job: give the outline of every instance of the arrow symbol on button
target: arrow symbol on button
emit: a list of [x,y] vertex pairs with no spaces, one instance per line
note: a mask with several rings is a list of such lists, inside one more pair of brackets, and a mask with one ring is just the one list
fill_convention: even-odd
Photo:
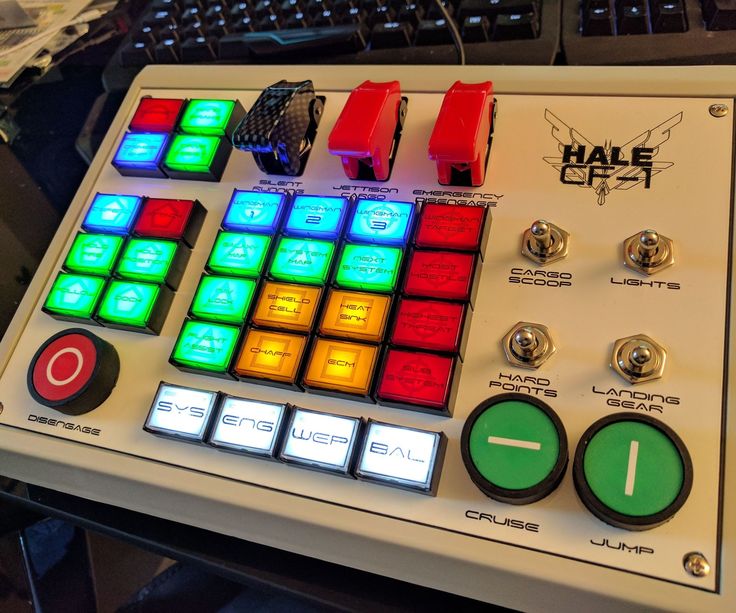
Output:
[[488,436],[488,443],[506,446],[522,448],[537,451],[541,450],[541,443],[532,441],[528,441],[492,436]]

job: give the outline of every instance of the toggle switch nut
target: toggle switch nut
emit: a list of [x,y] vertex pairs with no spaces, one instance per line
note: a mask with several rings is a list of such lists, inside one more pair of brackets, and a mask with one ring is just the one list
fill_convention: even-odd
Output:
[[544,325],[522,321],[513,326],[504,337],[502,342],[507,361],[511,364],[523,368],[534,369],[538,368],[555,353],[556,349],[548,328]]
[[570,234],[558,226],[546,220],[538,219],[532,223],[530,227],[524,231],[522,241],[522,255],[543,266],[559,260],[565,258],[568,253]]
[[651,229],[645,229],[626,239],[623,245],[624,262],[625,266],[640,273],[651,275],[660,271],[674,264],[674,244],[671,239]]
[[611,366],[618,375],[633,384],[641,383],[661,378],[664,371],[666,359],[666,349],[647,335],[638,334],[616,340],[614,344]]

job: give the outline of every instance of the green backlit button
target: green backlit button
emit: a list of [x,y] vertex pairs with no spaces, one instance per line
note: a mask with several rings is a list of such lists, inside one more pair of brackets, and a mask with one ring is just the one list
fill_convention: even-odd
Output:
[[584,504],[600,519],[617,527],[632,530],[643,530],[657,526],[671,518],[687,499],[692,485],[692,464],[684,443],[667,425],[649,416],[618,412],[595,422],[583,435],[576,451],[573,471],[575,486]]
[[216,273],[250,277],[258,277],[262,272],[272,239],[267,235],[248,234],[220,231],[217,237],[207,264],[208,270]]
[[395,289],[402,259],[402,252],[401,248],[372,245],[362,245],[346,244],[342,253],[335,278],[335,283],[341,287],[383,292],[390,292]]
[[90,319],[103,291],[106,280],[101,277],[64,273],[60,273],[54,282],[43,306],[42,310],[57,319],[76,321]]
[[274,257],[270,269],[270,274],[274,279],[318,285],[324,285],[329,275],[330,268],[335,249],[334,243],[322,240],[282,237],[277,244]]
[[181,370],[190,371],[208,371],[214,373],[226,373],[237,344],[241,328],[229,325],[187,320],[181,330],[170,359],[171,363]]
[[193,134],[225,136],[231,133],[233,129],[242,119],[245,113],[243,108],[238,101],[220,100],[195,99],[189,101],[178,127],[181,132]]
[[179,244],[173,241],[142,239],[135,238],[130,240],[126,246],[116,269],[116,275],[122,278],[157,283],[167,283],[173,290],[177,288],[184,270],[186,262],[182,262],[183,257],[186,261],[189,252],[185,249],[179,249]]
[[551,408],[539,399],[521,394],[504,394],[487,399],[473,411],[464,425],[461,442],[461,450],[464,463],[474,483],[488,496],[500,501],[513,504],[526,504],[537,501],[551,493],[560,483],[568,461],[566,433],[559,418]]
[[103,234],[88,234],[78,233],[68,253],[63,267],[72,272],[96,274],[106,276],[110,275],[123,242],[123,238],[119,236]]
[[164,159],[164,170],[171,179],[187,179],[213,181],[220,181],[232,148],[225,137],[181,134],[174,137]]
[[173,293],[166,286],[147,283],[119,280],[114,280],[109,283],[96,314],[96,319],[105,326],[129,330],[159,334],[173,297]]
[[191,308],[192,315],[201,319],[239,324],[243,323],[250,307],[256,287],[256,281],[249,279],[204,275],[201,279],[193,300]]

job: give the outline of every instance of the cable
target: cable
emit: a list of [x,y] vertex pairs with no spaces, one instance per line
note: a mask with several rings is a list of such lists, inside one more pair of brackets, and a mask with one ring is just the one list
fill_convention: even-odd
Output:
[[446,7],[443,3],[443,0],[434,0],[435,4],[441,13],[449,28],[452,39],[457,52],[459,65],[465,65],[465,52],[463,43],[457,25],[451,17]]

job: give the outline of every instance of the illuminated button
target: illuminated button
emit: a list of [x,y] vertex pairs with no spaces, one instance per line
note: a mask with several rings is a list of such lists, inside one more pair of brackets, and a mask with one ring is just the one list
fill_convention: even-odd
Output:
[[379,352],[379,348],[375,346],[324,339],[315,340],[303,380],[306,386],[330,391],[367,396],[370,391],[371,383]]
[[178,243],[171,241],[134,238],[127,243],[116,269],[116,275],[123,278],[156,283],[165,283],[173,289],[177,288],[183,275],[190,252],[186,249],[179,249]]
[[105,279],[101,277],[72,274],[60,273],[54,282],[43,306],[42,310],[55,318],[65,320],[86,320],[90,319],[103,291],[105,284]]
[[184,101],[180,99],[143,98],[139,103],[130,125],[130,131],[149,132],[173,132]]
[[389,292],[393,291],[396,285],[400,269],[403,254],[401,248],[372,245],[360,245],[346,244],[342,252],[335,279],[336,284],[342,287],[372,291],[382,291]]
[[209,438],[208,443],[213,446],[257,456],[274,457],[281,427],[286,413],[286,405],[247,399],[230,396],[225,396],[220,406],[212,433]]
[[197,99],[188,101],[179,125],[180,131],[184,133],[223,136],[231,134],[236,125],[241,121],[245,113],[239,102],[228,100],[210,100]]
[[335,249],[334,243],[320,240],[282,237],[278,242],[270,269],[270,275],[275,279],[321,285],[326,283]]
[[279,226],[286,202],[286,196],[283,194],[234,190],[233,194],[223,220],[222,225],[225,230],[251,232],[267,234],[275,234]]
[[403,298],[400,302],[394,321],[394,326],[390,340],[391,344],[434,351],[457,353],[461,351],[462,339],[466,310],[466,306],[462,304],[427,300],[416,300]]
[[336,473],[348,476],[355,446],[361,423],[360,418],[334,415],[298,408],[293,411],[287,426],[285,440],[279,458],[286,462]]
[[217,393],[208,391],[179,386],[161,382],[145,423],[144,430],[159,435],[199,442],[203,440],[210,417],[217,399]]
[[156,198],[150,198],[145,201],[133,231],[138,236],[153,238],[166,238],[174,240],[183,240],[188,247],[193,247],[203,224],[206,212],[203,206],[196,200],[184,200]]
[[164,170],[170,178],[212,181],[220,181],[232,148],[225,138],[217,136],[185,135],[175,135],[164,158]]
[[106,276],[110,275],[114,266],[123,243],[123,238],[119,236],[99,234],[88,234],[78,233],[68,253],[63,267],[72,272],[96,274]]
[[557,414],[545,403],[535,397],[515,393],[495,396],[483,402],[469,416],[463,428],[461,439],[461,453],[464,463],[473,482],[487,496],[505,503],[521,505],[536,502],[551,493],[561,482],[568,462],[567,439],[564,428]]
[[250,329],[245,338],[240,355],[234,369],[236,374],[242,377],[272,381],[292,386],[295,382],[306,346],[307,340],[305,336],[260,330]]
[[412,408],[426,407],[449,413],[454,391],[454,385],[458,377],[455,373],[457,362],[455,358],[427,353],[390,349],[386,355],[377,390],[378,399],[388,404],[397,403]]
[[587,508],[601,520],[616,527],[631,530],[644,530],[653,528],[669,520],[682,506],[689,496],[693,479],[693,467],[687,448],[677,434],[664,423],[648,416],[629,413],[617,413],[598,420],[582,435],[575,454],[573,473],[574,483],[579,496]]
[[112,164],[121,175],[158,178],[166,178],[165,174],[159,167],[169,136],[165,134],[152,134],[126,133],[113,159]]
[[170,359],[172,364],[183,370],[190,371],[209,371],[215,373],[226,373],[237,344],[241,328],[229,325],[187,320],[182,327]]
[[101,405],[110,395],[117,382],[120,364],[119,356],[113,345],[84,329],[72,328],[58,333],[47,339],[32,358],[27,377],[27,386],[32,397],[39,403],[68,415],[80,415],[91,411]]
[[269,281],[264,284],[252,318],[253,323],[260,326],[290,330],[307,333],[311,331],[316,315],[322,291],[320,287],[290,284]]
[[245,320],[256,288],[256,281],[249,279],[204,275],[201,279],[192,302],[191,311],[193,316],[202,319],[239,324]]
[[373,342],[381,342],[390,311],[391,297],[384,295],[346,291],[332,289],[328,296],[319,329],[320,334]]
[[415,243],[418,247],[427,248],[450,249],[466,251],[479,251],[482,246],[486,223],[487,208],[480,206],[446,205],[447,204],[427,203],[422,208],[415,237]]
[[166,286],[153,284],[119,280],[113,280],[108,285],[95,317],[102,324],[109,327],[149,332],[156,335],[160,333],[174,295]]
[[118,234],[126,234],[130,231],[141,203],[140,196],[101,194],[97,193],[89,209],[82,226],[85,231]]
[[217,273],[251,277],[258,277],[262,272],[271,242],[271,237],[262,235],[243,234],[219,231],[206,267],[211,271]]
[[446,444],[446,438],[443,433],[434,432],[398,426],[369,420],[367,430],[358,459],[355,474],[360,479],[411,490],[431,495],[435,495],[439,480]]
[[338,197],[326,197],[297,195],[293,202],[284,227],[284,233],[291,236],[310,237],[331,240],[338,238],[343,226],[348,209],[348,202],[346,198]]
[[379,201],[359,199],[347,234],[349,240],[357,242],[363,242],[402,246],[406,243],[411,230],[414,213],[414,204],[407,202]]
[[411,296],[420,296],[465,301],[471,301],[474,283],[475,263],[475,256],[471,254],[442,251],[424,251],[414,250],[410,257],[404,284],[404,293]]

